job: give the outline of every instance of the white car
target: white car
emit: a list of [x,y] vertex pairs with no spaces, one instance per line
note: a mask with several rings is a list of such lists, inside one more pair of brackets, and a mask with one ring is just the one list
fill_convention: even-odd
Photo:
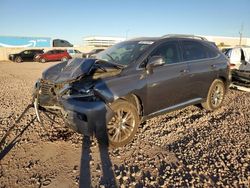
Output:
[[245,70],[250,71],[250,47],[236,47],[234,48],[229,48],[224,51],[225,55],[229,58],[231,66],[232,69],[243,70]]
[[229,58],[230,64],[230,66],[232,70],[232,84],[238,89],[250,92],[250,47],[234,47],[236,48],[231,48],[227,49],[224,51],[225,55]]
[[67,49],[67,51],[72,58],[82,58],[83,53],[78,50],[74,49]]

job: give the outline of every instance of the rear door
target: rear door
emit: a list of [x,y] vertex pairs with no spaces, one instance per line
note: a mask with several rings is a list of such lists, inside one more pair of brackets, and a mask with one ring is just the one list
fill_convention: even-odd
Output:
[[54,56],[55,54],[54,59],[55,60],[61,60],[64,54],[62,53],[65,51],[61,50],[56,50]]
[[33,54],[31,50],[26,50],[22,52],[22,57],[23,61],[28,61],[33,60]]
[[168,41],[164,42],[154,49],[148,58],[155,56],[161,56],[165,59],[165,63],[163,66],[155,67],[153,69],[153,73],[147,76],[147,103],[145,106],[145,114],[151,114],[167,108],[184,102],[187,100],[186,93],[187,91],[186,84],[188,77],[188,68],[187,63],[181,61],[181,57],[180,48],[178,40]]
[[45,55],[46,60],[50,60],[48,61],[53,60],[54,60],[54,51],[56,50],[50,50],[52,51],[48,51]]
[[187,39],[183,39],[181,42],[182,46],[182,52],[183,60],[188,63],[189,71],[189,76],[188,80],[186,84],[188,88],[187,89],[187,95],[188,99],[206,98],[208,91],[209,88],[214,79],[216,79],[219,67],[218,61],[217,60],[219,56],[219,54],[215,49],[213,50],[214,47],[209,46],[209,44],[206,44],[199,41]]

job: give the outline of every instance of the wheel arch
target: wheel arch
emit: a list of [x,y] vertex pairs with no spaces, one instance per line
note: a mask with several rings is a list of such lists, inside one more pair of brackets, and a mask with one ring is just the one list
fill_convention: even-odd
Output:
[[226,92],[227,90],[228,92],[229,84],[230,86],[230,81],[227,80],[229,79],[227,79],[223,76],[219,76],[218,79],[220,79],[224,84]]
[[138,96],[134,94],[131,93],[127,95],[119,98],[120,99],[125,100],[133,104],[137,109],[139,116],[142,117],[144,113],[143,112],[143,104],[139,96]]

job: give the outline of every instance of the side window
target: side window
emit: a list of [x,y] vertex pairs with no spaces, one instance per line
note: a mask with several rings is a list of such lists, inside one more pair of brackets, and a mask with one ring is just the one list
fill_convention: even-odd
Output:
[[31,51],[27,50],[22,53],[26,55],[27,55],[31,53]]
[[198,60],[201,59],[216,57],[217,53],[208,47],[204,45],[199,42],[193,41],[184,41],[182,42],[183,48],[183,57],[184,61]]
[[171,64],[180,62],[180,55],[179,51],[178,44],[177,42],[167,42],[163,44],[162,44],[155,49],[151,54],[150,57],[155,56],[161,56],[165,59],[165,63],[167,64]]

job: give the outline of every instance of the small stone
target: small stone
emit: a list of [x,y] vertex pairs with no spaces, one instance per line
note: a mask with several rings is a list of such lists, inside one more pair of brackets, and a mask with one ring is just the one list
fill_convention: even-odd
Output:
[[120,180],[121,179],[121,175],[119,175],[115,177],[117,178],[115,179]]
[[125,181],[129,178],[126,176],[124,176],[123,179]]

